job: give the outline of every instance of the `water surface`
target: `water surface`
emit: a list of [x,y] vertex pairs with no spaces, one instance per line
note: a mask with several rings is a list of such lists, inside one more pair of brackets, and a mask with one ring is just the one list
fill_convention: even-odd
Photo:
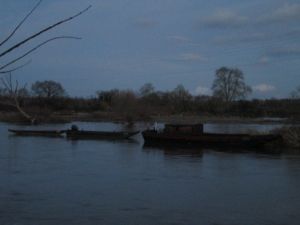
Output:
[[[215,151],[214,149],[191,149],[145,148],[141,137],[136,137],[134,141],[69,141],[63,138],[19,137],[8,135],[7,127],[21,127],[0,123],[0,225],[20,225],[92,224],[150,224],[199,224],[218,225],[253,224],[268,225],[285,224],[298,225],[300,220],[300,156],[296,154],[269,155],[247,152],[235,153]],[[77,123],[81,128],[95,130],[119,130],[124,128],[120,124],[102,123]],[[204,130],[212,132],[233,132],[250,128],[239,125],[228,126],[208,124]],[[65,129],[71,125],[44,125],[37,128]],[[253,125],[250,127],[265,131],[270,130],[272,126]]]

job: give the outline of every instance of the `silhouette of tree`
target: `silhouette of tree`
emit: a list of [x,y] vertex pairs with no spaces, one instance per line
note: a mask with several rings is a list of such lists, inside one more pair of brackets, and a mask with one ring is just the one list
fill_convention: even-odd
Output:
[[62,97],[66,95],[66,92],[61,84],[57,82],[51,80],[48,80],[44,81],[36,81],[33,85],[32,83],[31,89],[35,95],[39,96],[37,97],[51,98],[58,97]]
[[215,75],[215,79],[212,86],[213,95],[216,97],[221,99],[226,102],[229,102],[247,97],[252,91],[251,87],[245,84],[243,72],[236,68],[232,69],[234,68],[221,67],[221,68],[217,70]]
[[20,86],[17,80],[13,81],[11,73],[8,73],[10,74],[0,78],[1,82],[3,88],[1,88],[3,91],[3,95],[7,97],[6,101],[0,103],[3,104],[8,105],[14,107],[15,107],[22,116],[33,124],[35,123],[35,117],[34,117],[29,114],[21,107],[20,100],[21,99],[29,96],[29,93],[25,85],[21,87]]
[[140,89],[139,91],[140,95],[144,97],[145,96],[147,96],[153,93],[154,93],[155,89],[152,83],[145,83]]
[[299,99],[300,97],[300,86],[299,86],[294,90],[292,91],[290,95],[291,97],[291,98],[295,99]]

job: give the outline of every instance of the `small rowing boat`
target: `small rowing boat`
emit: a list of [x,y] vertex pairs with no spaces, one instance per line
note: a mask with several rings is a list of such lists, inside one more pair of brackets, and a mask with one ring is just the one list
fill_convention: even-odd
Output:
[[70,129],[63,131],[66,135],[67,138],[75,140],[84,139],[106,139],[113,140],[124,139],[128,139],[133,136],[139,133],[141,131],[134,131],[130,132],[122,131],[91,131],[79,130],[79,129],[76,125],[72,125]]
[[72,139],[78,140],[79,139],[127,139],[139,133],[139,131],[130,132],[126,132],[120,131],[119,132],[115,131],[111,132],[107,131],[93,131],[75,130],[67,130],[65,131],[67,138]]
[[8,129],[8,131],[16,135],[21,136],[36,136],[53,137],[62,137],[64,131],[56,130],[24,130],[12,129]]

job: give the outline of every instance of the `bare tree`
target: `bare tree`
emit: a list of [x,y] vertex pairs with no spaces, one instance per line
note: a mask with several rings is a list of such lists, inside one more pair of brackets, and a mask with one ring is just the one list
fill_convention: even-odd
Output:
[[139,90],[140,95],[143,96],[147,96],[153,93],[154,93],[155,89],[152,83],[145,83]]
[[19,42],[11,45],[7,45],[10,40],[14,37],[19,29],[39,6],[43,0],[39,0],[30,12],[22,19],[8,36],[4,40],[0,41],[0,74],[9,73],[18,69],[29,63],[31,61],[24,62],[18,65],[19,61],[23,59],[30,54],[49,42],[60,39],[81,39],[73,36],[58,36],[47,39],[38,44],[34,47],[27,51],[22,53],[14,58],[4,62],[6,57],[10,54],[14,53],[14,51],[34,40],[42,34],[47,32],[69,21],[74,19],[89,10],[91,6],[89,6],[83,10],[71,16],[58,21],[58,22],[51,24],[40,30],[30,35]]
[[2,102],[0,103],[5,104],[14,107],[20,112],[22,116],[33,124],[35,123],[35,118],[33,117],[23,110],[20,103],[20,99],[27,97],[28,93],[27,88],[26,90],[26,85],[20,87],[18,82],[17,80],[13,81],[12,79],[12,75],[10,72],[9,75],[5,75],[4,77],[1,77],[1,83],[3,86],[2,90],[4,90],[4,95],[7,96],[7,101]]
[[8,104],[15,107],[24,117],[34,123],[35,119],[23,110],[20,104],[19,98],[24,94],[25,87],[20,88],[18,81],[13,81],[12,78],[11,72],[17,70],[30,63],[30,60],[23,62],[20,61],[22,60],[33,52],[50,42],[61,39],[80,39],[79,37],[69,36],[55,36],[47,39],[37,44],[30,49],[21,53],[17,53],[20,55],[16,55],[16,50],[17,50],[33,41],[38,37],[43,34],[48,32],[53,29],[78,17],[87,11],[92,7],[90,6],[71,16],[67,17],[45,27],[25,37],[15,44],[9,44],[10,40],[15,37],[17,32],[27,20],[35,11],[39,7],[43,0],[39,0],[29,13],[22,19],[7,37],[0,41],[0,75],[10,74],[9,76],[5,76],[1,78],[1,82],[4,87],[1,92],[5,91],[3,92],[7,95],[9,102],[0,102],[3,104]]
[[217,70],[215,75],[215,79],[212,86],[213,94],[214,96],[219,98],[226,102],[230,102],[238,99],[242,99],[246,97],[252,92],[252,91],[251,87],[245,84],[243,73],[242,71],[236,68],[234,70],[233,68],[221,67],[221,68]]
[[171,93],[175,100],[178,99],[180,101],[187,101],[191,99],[192,97],[188,90],[186,89],[185,88],[182,84],[179,84]]
[[189,101],[192,99],[192,96],[186,88],[181,84],[180,84],[169,94],[171,95],[172,103],[175,106],[176,110],[182,112],[187,110]]
[[61,97],[65,96],[66,94],[66,92],[62,85],[59,83],[51,80],[48,80],[44,81],[36,81],[33,85],[32,83],[31,89],[34,93],[36,95],[40,97],[48,98]]
[[292,91],[290,95],[291,97],[291,98],[295,99],[299,99],[300,97],[300,86],[299,86],[294,90]]

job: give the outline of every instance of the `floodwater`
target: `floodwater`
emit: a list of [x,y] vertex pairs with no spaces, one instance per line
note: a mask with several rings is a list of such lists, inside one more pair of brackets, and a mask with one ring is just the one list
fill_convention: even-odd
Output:
[[[143,148],[143,142],[140,136],[133,141],[71,141],[63,138],[19,137],[8,135],[7,127],[21,128],[18,126],[0,123],[0,225],[56,225],[60,224],[73,225],[77,224],[106,225],[172,225],[178,224],[189,225],[298,225],[300,221],[300,155],[292,154],[271,155],[245,152],[235,153],[218,151],[211,149],[183,149]],[[107,123],[77,123],[80,128],[95,130],[122,130],[122,125]],[[250,127],[239,125],[211,125],[204,127],[209,132],[219,131],[233,132],[237,129],[248,130]],[[63,129],[71,125],[71,124],[42,126],[37,128],[52,128]],[[264,131],[269,130],[275,126],[251,125],[251,129],[255,128]]]

